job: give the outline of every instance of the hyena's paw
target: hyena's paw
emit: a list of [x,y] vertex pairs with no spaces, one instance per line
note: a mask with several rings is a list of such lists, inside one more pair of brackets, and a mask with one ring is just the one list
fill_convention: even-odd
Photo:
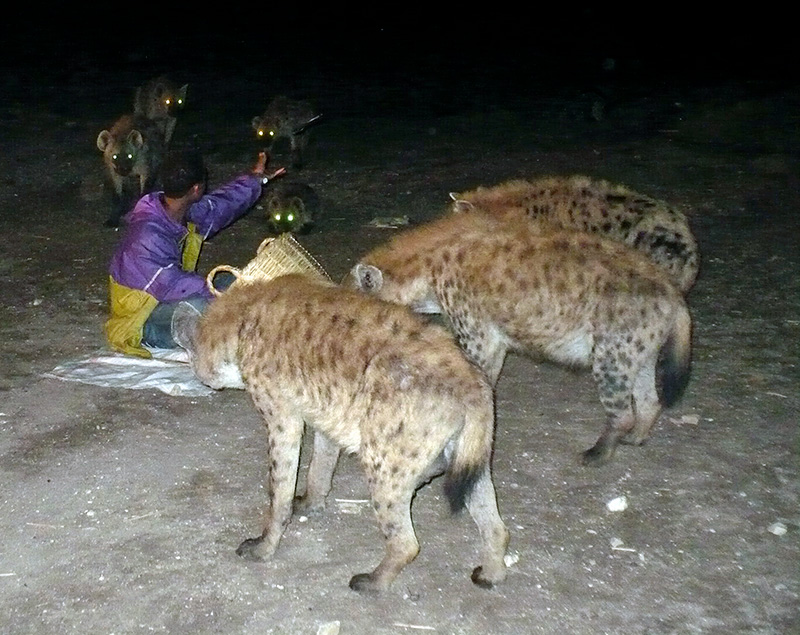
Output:
[[271,555],[265,545],[262,537],[253,538],[243,541],[236,550],[236,554],[248,561],[260,562],[268,559]]
[[587,466],[598,467],[608,462],[612,457],[614,453],[615,447],[599,440],[593,447],[583,452],[581,456],[581,464]]
[[295,497],[293,504],[293,515],[314,515],[324,510],[326,503],[325,498],[310,497],[305,495]]
[[353,576],[349,583],[349,587],[356,592],[367,595],[378,595],[383,589],[378,585],[373,577],[371,573],[361,573]]
[[484,589],[491,589],[506,578],[506,570],[505,566],[495,571],[491,572],[487,570],[482,566],[478,566],[473,571],[471,575],[472,582],[477,586]]
[[619,442],[626,445],[642,445],[647,442],[650,437],[650,434],[637,432],[635,430],[628,433],[621,438]]

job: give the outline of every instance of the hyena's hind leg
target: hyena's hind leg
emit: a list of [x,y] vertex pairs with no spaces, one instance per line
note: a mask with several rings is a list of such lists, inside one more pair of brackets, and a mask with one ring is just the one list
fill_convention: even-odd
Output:
[[269,507],[266,514],[263,532],[259,537],[246,540],[237,548],[236,553],[246,559],[259,561],[269,558],[274,552],[286,527],[290,522],[297,475],[304,423],[300,417],[279,411],[270,400],[251,392],[256,407],[264,418],[266,423],[269,473],[268,484]]
[[657,392],[655,363],[642,365],[636,377],[633,388],[633,400],[635,419],[633,430],[620,439],[620,443],[639,445],[645,442],[649,437],[661,411],[661,406]]
[[481,565],[474,569],[471,578],[476,585],[485,588],[491,588],[506,578],[506,568],[504,559],[509,541],[510,535],[500,516],[498,509],[495,490],[491,479],[490,470],[487,466],[476,482],[473,490],[467,499],[467,508],[479,530],[481,538]]
[[386,484],[381,484],[373,490],[372,497],[379,527],[385,542],[385,554],[379,565],[370,573],[357,574],[352,577],[349,584],[350,588],[361,593],[373,594],[386,590],[404,567],[416,558],[420,550],[411,518],[411,503],[413,496],[413,487],[407,487],[408,482],[404,488],[389,492]]
[[294,503],[294,513],[311,513],[322,509],[325,505],[325,500],[330,491],[333,476],[340,453],[340,447],[320,431],[314,431],[313,452],[306,478],[306,489],[304,494],[297,497]]
[[600,465],[610,460],[622,438],[634,430],[636,419],[633,396],[634,370],[629,363],[623,364],[619,359],[624,357],[617,343],[601,340],[596,342],[593,353],[592,372],[598,388],[600,400],[606,412],[606,423],[603,431],[593,447],[583,453],[581,462],[585,465]]
[[[404,567],[416,558],[419,548],[411,516],[411,504],[414,494],[422,479],[429,474],[445,444],[445,439],[439,445],[431,438],[429,444],[414,443],[410,435],[399,435],[394,438],[395,444],[387,448],[384,440],[362,440],[361,462],[364,467],[379,528],[384,538],[385,554],[381,562],[372,572],[354,575],[349,582],[350,588],[361,593],[373,594],[386,590]],[[385,430],[403,429],[403,420],[387,422],[377,428]]]

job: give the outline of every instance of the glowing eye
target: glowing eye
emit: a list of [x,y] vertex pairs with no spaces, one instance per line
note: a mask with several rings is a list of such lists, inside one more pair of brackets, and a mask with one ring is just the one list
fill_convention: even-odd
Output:
[[287,216],[287,220],[290,222],[292,222],[294,219],[294,215],[292,214],[290,214]]
[[274,131],[270,131],[269,134],[272,137],[276,136],[275,135]]
[[281,219],[281,214],[279,213],[277,214],[275,214],[274,218],[276,221],[280,221]]
[[264,135],[264,134],[263,130],[258,130],[257,133],[259,137],[263,137]]
[[171,103],[171,99],[167,98],[165,101],[166,105],[170,105]]
[[177,103],[179,104],[177,105],[181,105],[183,104],[183,100],[181,99],[179,99]]
[[116,162],[119,156],[118,154],[112,154],[112,160]]
[[130,152],[127,156],[128,159],[133,159],[133,154],[131,153]]

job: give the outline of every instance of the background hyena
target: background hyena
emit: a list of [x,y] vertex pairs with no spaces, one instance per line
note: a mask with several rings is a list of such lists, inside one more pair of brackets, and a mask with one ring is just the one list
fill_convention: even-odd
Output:
[[165,141],[169,143],[173,135],[177,120],[177,116],[185,107],[188,88],[188,84],[179,86],[163,75],[150,80],[136,89],[134,99],[134,114],[141,117],[155,121],[161,130]]
[[100,132],[97,138],[97,147],[103,154],[106,171],[112,190],[112,205],[106,225],[116,227],[122,218],[142,195],[152,190],[155,185],[161,163],[166,149],[163,134],[158,125],[151,120],[134,116],[124,115],[114,123],[111,128]]
[[303,233],[309,230],[314,223],[320,210],[321,205],[319,196],[313,188],[307,184],[282,179],[273,183],[267,189],[263,201],[266,209],[269,226],[272,231],[278,234],[286,232],[295,233]]
[[[426,226],[404,232],[364,257],[350,272],[347,283],[382,298],[411,306],[419,312],[444,312],[462,348],[496,383],[508,349],[543,355],[560,363],[591,366],[607,416],[607,425],[595,445],[582,455],[585,464],[599,464],[611,458],[618,442],[641,444],[649,435],[660,411],[657,383],[661,384],[661,399],[667,407],[676,401],[688,381],[691,321],[684,299],[664,272],[640,254],[619,243],[585,233],[560,230],[541,234],[471,214],[452,214]],[[656,382],[658,354],[663,353],[663,376]]]
[[581,176],[560,177],[550,176],[532,180],[514,180],[492,187],[481,187],[468,192],[451,194],[453,211],[463,211],[477,208],[503,220],[518,223],[527,218],[534,227],[552,224],[562,228],[579,230],[602,235],[625,243],[642,252],[667,272],[682,291],[686,292],[692,287],[699,269],[698,248],[686,218],[682,212],[666,203],[632,191],[623,186]]
[[504,556],[509,535],[498,513],[490,471],[494,416],[491,386],[479,369],[467,361],[444,329],[423,323],[405,308],[351,291],[315,282],[299,275],[290,275],[232,288],[213,302],[194,329],[191,308],[177,314],[173,327],[176,339],[190,352],[196,376],[213,388],[245,386],[266,423],[269,458],[269,510],[262,536],[242,542],[236,553],[257,561],[272,555],[291,517],[304,422],[315,429],[314,453],[309,469],[303,507],[311,510],[324,504],[340,449],[357,453],[365,470],[378,523],[385,539],[386,555],[373,573],[354,575],[349,584],[355,591],[370,592],[386,589],[404,566],[414,559],[419,550],[409,508],[416,488],[446,470],[445,491],[454,510],[466,504],[482,536],[482,563],[471,575],[476,584],[489,587],[505,578]]
[[252,126],[258,138],[267,141],[267,150],[271,151],[276,141],[281,138],[287,139],[290,143],[291,165],[296,168],[302,168],[304,160],[304,155],[310,132],[307,127],[317,115],[309,102],[302,100],[294,100],[284,96],[278,96],[270,102],[263,115],[254,117],[252,121]]

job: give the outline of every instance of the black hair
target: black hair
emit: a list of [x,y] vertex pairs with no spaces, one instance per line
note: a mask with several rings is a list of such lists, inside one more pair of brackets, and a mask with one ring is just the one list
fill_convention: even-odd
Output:
[[194,185],[199,184],[205,185],[207,183],[208,173],[201,153],[197,150],[179,150],[168,153],[162,165],[160,176],[165,196],[172,198],[179,198],[185,195]]

